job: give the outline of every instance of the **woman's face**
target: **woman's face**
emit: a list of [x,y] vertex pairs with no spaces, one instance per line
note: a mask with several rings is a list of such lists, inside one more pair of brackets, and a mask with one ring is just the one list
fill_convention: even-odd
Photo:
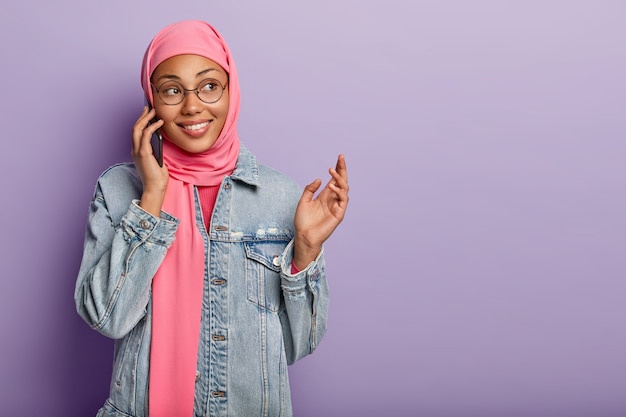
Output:
[[[177,55],[166,60],[157,66],[151,77],[154,106],[158,117],[164,121],[161,130],[170,141],[185,151],[192,153],[198,153],[206,151],[215,143],[221,132],[228,114],[229,100],[227,83],[228,75],[222,67],[213,61],[197,55]],[[200,82],[207,79],[213,79],[219,81],[225,88],[221,97],[218,101],[210,104],[202,101],[195,92]],[[169,92],[176,93],[177,89],[171,89],[171,81],[177,81],[183,89],[195,91],[185,91],[182,100],[179,104],[171,105],[165,104],[160,96]],[[207,88],[216,88],[221,89],[218,84],[210,84]]]

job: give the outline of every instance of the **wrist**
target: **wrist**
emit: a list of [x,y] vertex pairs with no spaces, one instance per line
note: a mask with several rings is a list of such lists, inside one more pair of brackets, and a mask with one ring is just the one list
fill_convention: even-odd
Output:
[[140,207],[151,214],[156,217],[160,217],[160,215],[165,194],[164,192],[151,192],[146,190],[142,195],[139,204]]
[[293,255],[293,262],[296,267],[300,270],[304,269],[312,262],[316,259],[319,254],[321,250],[321,245],[312,245],[296,237],[294,242]]

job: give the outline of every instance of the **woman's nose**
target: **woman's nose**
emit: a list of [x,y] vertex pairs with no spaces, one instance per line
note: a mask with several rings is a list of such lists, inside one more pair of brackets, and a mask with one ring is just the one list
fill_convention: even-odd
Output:
[[186,92],[183,98],[182,105],[182,110],[183,114],[193,114],[202,111],[203,103],[198,96],[197,92],[194,90],[190,91],[186,91]]

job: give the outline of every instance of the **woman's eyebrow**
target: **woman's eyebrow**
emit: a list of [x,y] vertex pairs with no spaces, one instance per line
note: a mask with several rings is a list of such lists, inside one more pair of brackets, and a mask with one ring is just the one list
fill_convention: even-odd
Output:
[[[180,77],[174,74],[164,74],[160,76],[154,81],[157,81],[163,79],[170,79],[178,81],[182,81]],[[201,71],[196,74],[196,78],[197,78],[206,74],[212,71],[219,71],[215,68],[208,68],[206,69]]]
[[204,75],[212,71],[217,71],[217,69],[215,68],[208,68],[204,70],[199,72],[196,76],[197,77]]

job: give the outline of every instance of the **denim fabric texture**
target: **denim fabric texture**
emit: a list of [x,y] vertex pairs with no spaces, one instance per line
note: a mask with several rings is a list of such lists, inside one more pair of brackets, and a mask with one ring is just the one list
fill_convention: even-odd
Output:
[[[206,262],[194,405],[195,416],[290,417],[292,412],[287,366],[314,351],[326,331],[328,304],[328,293],[323,254],[297,274],[291,274],[294,230],[293,222],[296,206],[302,190],[294,181],[274,170],[259,164],[254,156],[242,145],[235,171],[223,179],[208,230],[205,226],[196,192],[196,223],[204,238]],[[132,164],[118,164],[106,170],[99,178],[90,207],[85,236],[84,251],[75,289],[75,300],[78,313],[92,328],[115,340],[113,368],[109,397],[98,412],[98,417],[146,417],[148,410],[148,384],[151,331],[151,281],[175,237],[179,220],[163,211],[159,219],[141,209],[138,204],[142,191],[141,179]]]

